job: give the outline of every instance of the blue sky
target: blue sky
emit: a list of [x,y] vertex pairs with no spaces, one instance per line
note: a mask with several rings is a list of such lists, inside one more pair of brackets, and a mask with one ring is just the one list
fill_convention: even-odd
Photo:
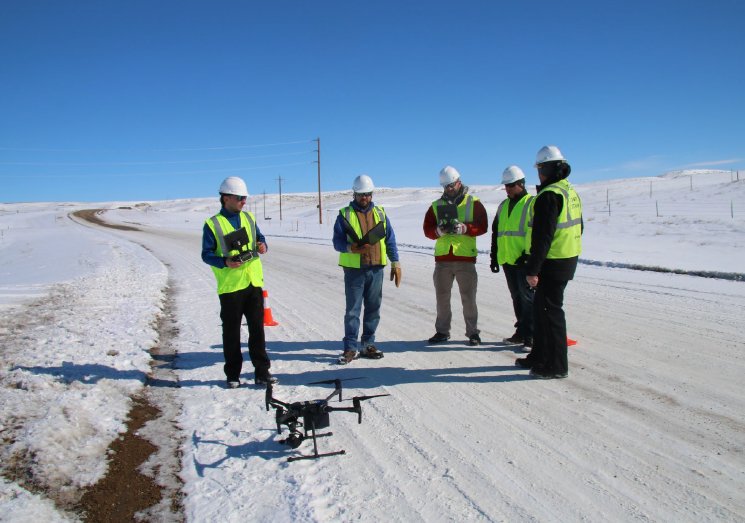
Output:
[[517,163],[535,183],[534,157],[541,145],[557,144],[571,163],[575,184],[610,178],[656,175],[680,168],[745,169],[745,3],[738,0],[601,2],[399,1],[92,1],[3,0],[0,4],[0,202],[148,200],[213,196],[225,175],[243,176],[253,194],[277,192],[281,176],[283,192],[317,191],[316,138],[321,138],[322,190],[349,189],[356,174],[368,173],[379,187],[435,186],[441,166],[456,165],[467,184],[497,184],[504,167]]

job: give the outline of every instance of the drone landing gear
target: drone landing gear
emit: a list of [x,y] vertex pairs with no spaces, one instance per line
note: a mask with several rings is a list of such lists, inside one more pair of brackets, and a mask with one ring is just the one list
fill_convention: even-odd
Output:
[[[316,447],[314,445],[314,454],[310,455],[304,455],[288,457],[287,461],[290,462],[301,460],[316,459],[323,457],[333,456],[338,455],[343,455],[347,452],[343,450],[319,454]],[[331,435],[330,433],[326,435]]]
[[[288,457],[287,462],[310,459],[317,459],[323,457],[346,454],[345,450],[323,453],[318,453],[317,438],[324,437],[329,437],[333,435],[333,432],[317,434],[315,430],[315,424],[313,418],[307,419],[306,417],[306,421],[310,421],[310,429],[306,428],[304,435],[297,430],[286,439],[279,442],[284,443],[296,448],[302,443],[302,441],[310,436],[313,441],[313,454]],[[329,425],[326,425],[318,428],[324,428]]]

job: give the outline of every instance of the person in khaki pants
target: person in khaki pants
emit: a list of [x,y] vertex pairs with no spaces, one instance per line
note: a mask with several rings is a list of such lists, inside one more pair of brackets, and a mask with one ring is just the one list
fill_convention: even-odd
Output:
[[435,241],[435,267],[433,278],[435,288],[437,313],[435,324],[436,333],[429,339],[429,343],[440,343],[450,339],[452,313],[450,304],[453,281],[457,281],[462,303],[467,336],[470,345],[475,346],[481,344],[480,333],[477,325],[478,315],[476,296],[478,279],[475,265],[477,253],[475,237],[488,232],[487,212],[479,199],[468,193],[468,187],[462,184],[460,173],[452,166],[446,166],[441,171],[439,177],[440,184],[443,188],[443,195],[431,204],[424,218],[423,230],[426,237]]

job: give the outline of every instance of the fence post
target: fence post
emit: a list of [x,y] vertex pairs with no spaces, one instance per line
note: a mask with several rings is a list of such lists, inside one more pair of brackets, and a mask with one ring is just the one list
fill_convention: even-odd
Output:
[[657,217],[661,216],[659,214],[659,210],[658,201],[655,201],[656,211],[656,215]]

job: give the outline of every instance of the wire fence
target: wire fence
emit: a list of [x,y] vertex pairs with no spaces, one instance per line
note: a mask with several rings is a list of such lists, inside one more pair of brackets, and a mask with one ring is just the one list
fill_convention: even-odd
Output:
[[583,207],[583,213],[586,217],[599,216],[632,216],[664,218],[669,217],[689,216],[698,218],[739,219],[745,218],[745,172],[735,171],[703,171],[699,173],[688,171],[670,174],[651,180],[646,179],[636,184],[626,181],[601,190],[590,188],[581,192]]

